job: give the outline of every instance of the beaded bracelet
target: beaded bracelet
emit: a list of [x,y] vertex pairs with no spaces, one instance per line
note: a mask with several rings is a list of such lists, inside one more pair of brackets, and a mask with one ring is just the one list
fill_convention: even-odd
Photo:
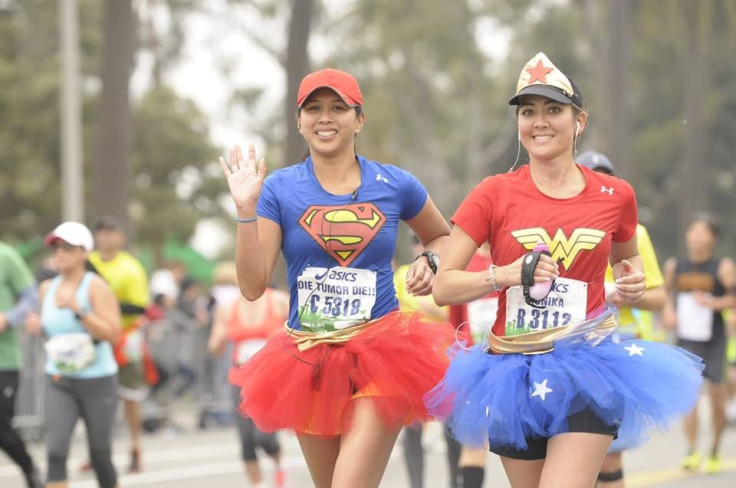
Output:
[[488,276],[486,279],[486,281],[491,283],[492,287],[492,288],[491,292],[495,292],[501,290],[502,287],[499,286],[496,280],[495,273],[495,269],[498,267],[495,265],[491,265],[488,269]]

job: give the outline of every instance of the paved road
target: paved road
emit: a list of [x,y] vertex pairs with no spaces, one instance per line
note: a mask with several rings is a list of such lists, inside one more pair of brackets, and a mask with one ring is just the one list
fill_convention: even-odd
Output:
[[[222,488],[247,486],[242,473],[242,465],[239,461],[235,432],[228,428],[218,427],[201,430],[195,429],[193,421],[178,431],[166,431],[145,437],[144,472],[136,475],[121,475],[120,487],[183,488],[200,488],[207,485]],[[647,487],[692,488],[733,488],[736,484],[736,428],[731,428],[725,437],[723,449],[724,471],[721,475],[709,476],[704,474],[686,475],[676,467],[684,448],[680,430],[656,436],[644,448],[625,454],[628,488]],[[448,486],[443,443],[438,425],[430,425],[425,434],[426,458],[426,488],[444,488]],[[292,488],[311,487],[311,483],[295,439],[292,435],[285,434],[281,437],[285,448],[285,462]],[[69,463],[72,488],[92,488],[97,486],[91,475],[78,472],[85,450],[83,430],[79,429],[75,438]],[[401,488],[409,486],[401,451],[398,446],[394,451],[381,487],[386,488]],[[5,456],[0,456],[0,488],[24,488],[16,468]],[[486,486],[496,488],[509,487],[497,457],[489,455],[487,465]],[[127,438],[122,433],[115,443],[115,462],[123,474],[127,460]],[[44,460],[43,445],[37,444],[31,447],[35,459]],[[272,474],[271,467],[265,462],[269,482]]]

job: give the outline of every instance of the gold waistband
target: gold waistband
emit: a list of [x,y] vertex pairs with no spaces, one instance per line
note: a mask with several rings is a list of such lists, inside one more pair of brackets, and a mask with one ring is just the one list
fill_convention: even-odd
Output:
[[597,344],[613,332],[616,327],[616,322],[612,313],[607,313],[604,319],[600,317],[568,326],[509,336],[496,336],[493,332],[489,332],[489,347],[494,353],[509,354],[541,354],[553,351],[556,340],[585,340]]
[[317,333],[313,332],[292,329],[288,326],[288,322],[283,323],[288,335],[293,337],[299,351],[303,351],[312,347],[322,344],[342,344],[357,336],[371,326],[376,320],[366,322],[344,329]]

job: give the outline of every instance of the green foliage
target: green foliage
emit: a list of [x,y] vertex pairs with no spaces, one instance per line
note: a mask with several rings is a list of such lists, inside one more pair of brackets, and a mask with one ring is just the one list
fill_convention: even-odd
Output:
[[208,164],[220,171],[216,163],[218,152],[208,140],[208,121],[193,102],[182,99],[169,87],[159,86],[151,89],[140,100],[134,119],[134,137],[135,155],[133,164],[134,178],[133,216],[136,230],[136,239],[142,244],[161,245],[167,236],[175,235],[185,240],[191,236],[198,221],[205,216],[221,216],[223,211],[215,201],[223,189],[221,176],[212,171],[207,172]]
[[[4,119],[0,127],[0,169],[0,219],[3,223],[0,238],[11,240],[29,240],[46,233],[60,221],[60,125],[59,106],[60,86],[58,32],[58,3],[41,0],[25,0],[13,3],[13,8],[0,14],[0,86],[0,111]],[[168,236],[176,236],[185,241],[192,235],[197,221],[204,217],[222,217],[223,211],[217,200],[224,190],[216,161],[217,152],[210,142],[208,130],[209,122],[193,102],[184,99],[165,86],[154,86],[138,100],[133,100],[134,126],[133,196],[130,204],[133,234],[137,243],[160,247]],[[86,169],[94,155],[93,143],[98,121],[96,116],[103,37],[102,26],[103,1],[83,0],[79,2],[80,49],[83,84],[83,126]],[[192,8],[192,0],[169,0],[175,19],[181,22],[183,9]],[[170,58],[180,54],[169,44],[165,54]],[[87,196],[87,207],[94,207],[95,203]],[[181,34],[181,29],[175,25],[172,30]]]

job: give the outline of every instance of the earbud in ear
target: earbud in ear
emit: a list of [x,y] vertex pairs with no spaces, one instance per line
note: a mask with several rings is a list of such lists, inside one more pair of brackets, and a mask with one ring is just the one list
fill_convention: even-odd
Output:
[[517,138],[520,142],[521,139],[521,135],[520,132],[521,131],[517,132]]
[[578,136],[580,135],[580,129],[581,125],[579,121],[577,122],[576,123],[576,128],[575,135]]

